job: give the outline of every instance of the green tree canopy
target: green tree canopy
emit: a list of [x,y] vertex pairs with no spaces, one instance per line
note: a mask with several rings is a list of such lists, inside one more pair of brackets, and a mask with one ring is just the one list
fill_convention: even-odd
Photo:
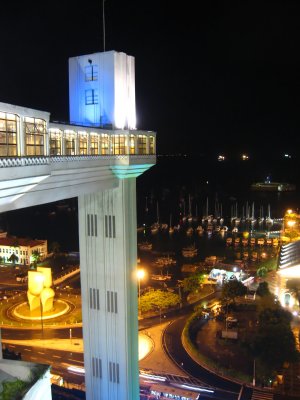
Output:
[[40,252],[38,250],[34,250],[31,255],[31,260],[32,258],[34,266],[36,269],[37,264],[40,260]]
[[189,277],[183,279],[182,283],[183,291],[186,292],[193,293],[191,292],[196,292],[200,287],[201,283],[203,283],[204,279],[203,275],[198,273],[196,273]]
[[236,279],[235,279],[227,281],[223,284],[222,289],[221,297],[222,301],[226,303],[231,302],[235,302],[236,297],[242,296],[246,294],[247,292],[247,288],[241,282]]
[[257,334],[254,336],[252,345],[254,354],[269,371],[270,375],[281,369],[285,361],[286,362],[294,362],[298,360],[299,355],[296,348],[295,338],[293,333],[291,330],[289,321],[293,318],[287,315],[289,313],[282,309],[275,310],[267,309],[259,314],[259,326]]
[[265,278],[267,274],[267,272],[268,272],[266,267],[263,266],[261,267],[258,269],[257,268],[256,274],[258,277]]
[[290,324],[292,320],[292,316],[290,312],[282,308],[280,304],[276,302],[276,304],[272,309],[270,308],[266,308],[260,311],[259,313],[259,317],[258,319],[260,328],[262,329],[269,326],[276,328],[277,325],[284,325],[289,328],[290,328]]
[[172,306],[175,306],[180,303],[180,299],[179,295],[174,293],[160,290],[150,290],[150,291],[142,295],[140,299],[140,306],[141,312],[145,312],[159,308],[161,309],[165,309]]

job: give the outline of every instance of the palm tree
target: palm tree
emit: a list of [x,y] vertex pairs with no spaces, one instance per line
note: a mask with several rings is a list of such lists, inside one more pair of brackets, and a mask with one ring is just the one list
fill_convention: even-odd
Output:
[[31,255],[31,259],[33,260],[34,269],[35,268],[36,270],[37,264],[40,260],[40,252],[38,250],[34,250]]
[[19,258],[15,253],[12,253],[10,257],[9,256],[8,261],[12,262],[14,267],[15,267],[16,262],[20,259]]

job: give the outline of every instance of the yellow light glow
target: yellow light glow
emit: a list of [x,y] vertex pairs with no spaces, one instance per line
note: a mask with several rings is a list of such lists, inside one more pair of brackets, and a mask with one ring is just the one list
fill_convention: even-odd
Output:
[[149,354],[153,347],[153,345],[152,341],[147,335],[139,333],[138,344],[138,348],[139,360],[142,360],[148,354]]
[[44,282],[44,287],[49,288],[52,286],[52,273],[51,268],[47,267],[37,267],[37,271],[43,274],[44,279],[43,284]]
[[[295,265],[295,266],[287,268],[286,268],[280,269],[276,272],[280,275],[287,278],[299,278],[300,276],[300,265]],[[280,267],[282,268],[282,266]]]
[[144,278],[145,276],[145,270],[143,269],[138,269],[137,272],[137,277],[139,280]]
[[288,209],[287,212],[287,214],[290,214],[294,211],[292,209]]
[[40,272],[32,271],[28,271],[28,288],[31,294],[37,296],[38,294],[39,296],[42,291],[44,287],[44,275]]
[[288,220],[290,221],[287,221],[287,225],[290,227],[291,227],[295,226],[296,222],[297,221],[292,220]]

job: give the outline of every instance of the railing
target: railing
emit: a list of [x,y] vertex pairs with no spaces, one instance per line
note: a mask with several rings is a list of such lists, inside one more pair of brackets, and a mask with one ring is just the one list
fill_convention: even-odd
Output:
[[36,157],[12,157],[4,158],[0,157],[0,168],[7,167],[32,166],[30,165],[45,165],[49,164],[49,157],[45,156],[40,156]]
[[118,159],[137,158],[145,159],[151,156],[155,157],[155,154],[125,154],[119,155],[110,154],[106,155],[77,155],[67,156],[63,155],[59,156],[35,156],[23,157],[0,157],[0,168],[15,167],[25,166],[42,165],[48,165],[52,163],[79,161],[102,159],[104,158],[108,160],[110,159],[114,160]]

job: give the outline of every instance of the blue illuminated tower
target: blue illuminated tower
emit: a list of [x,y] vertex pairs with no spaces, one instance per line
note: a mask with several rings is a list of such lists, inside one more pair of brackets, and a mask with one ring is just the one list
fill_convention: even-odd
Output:
[[115,129],[136,129],[135,92],[135,67],[134,58],[123,53],[112,51],[102,53],[97,53],[75,57],[69,59],[69,91],[70,113],[70,122],[76,124],[87,125]]
[[[139,399],[138,345],[137,290],[136,267],[137,263],[136,212],[136,176],[141,173],[126,168],[120,175],[120,168],[112,168],[119,178],[115,188],[105,190],[101,187],[94,193],[79,196],[79,229],[83,324],[85,375],[87,399],[135,400]],[[88,125],[110,129],[115,133],[125,134],[129,139],[131,130],[135,130],[136,118],[135,103],[134,58],[114,51],[73,57],[69,61],[70,106],[70,119],[73,124]]]

